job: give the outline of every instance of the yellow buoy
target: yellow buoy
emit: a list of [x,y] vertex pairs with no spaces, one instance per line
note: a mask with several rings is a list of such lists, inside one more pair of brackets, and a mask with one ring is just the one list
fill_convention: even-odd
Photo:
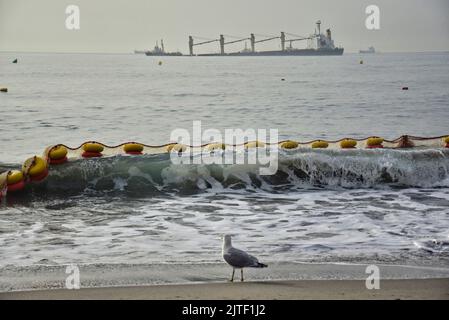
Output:
[[186,150],[186,146],[182,144],[172,144],[167,146],[167,152],[185,152]]
[[158,65],[161,66],[163,62],[161,60],[160,62],[159,60]]
[[226,144],[222,143],[213,143],[208,145],[207,145],[205,149],[207,151],[224,150],[225,150],[226,146]]
[[259,141],[251,141],[253,142],[248,142],[245,144],[245,148],[247,149],[252,148],[262,148],[266,146],[267,145],[263,142]]
[[36,156],[33,157],[28,159],[27,159],[24,163],[22,167],[22,171],[24,175],[26,175],[30,176],[32,180],[41,180],[45,178],[47,176],[48,172],[47,167],[47,163],[43,158]]
[[22,172],[18,170],[11,170],[13,171],[9,171],[7,177],[7,184],[9,185],[13,185],[22,181],[24,177]]
[[7,173],[7,191],[9,192],[13,192],[21,190],[25,187],[25,183],[24,176],[22,172],[18,170],[12,170]]
[[318,140],[312,143],[312,148],[327,148],[329,144],[328,143],[328,142],[322,140]]
[[449,136],[448,136],[444,138],[443,137],[443,141],[447,144],[449,144]]
[[383,138],[377,137],[371,137],[369,138],[368,138],[366,143],[368,147],[379,146],[381,146],[384,140]]
[[58,160],[63,159],[65,158],[68,152],[67,148],[65,146],[61,145],[56,145],[58,146],[53,147],[49,153],[48,155],[50,159],[54,160]]
[[298,147],[299,143],[295,141],[288,140],[283,142],[282,142],[280,146],[281,148],[288,149],[293,149]]
[[141,144],[137,143],[128,143],[123,146],[123,150],[127,153],[134,154],[138,154],[142,153],[142,152],[144,148],[145,147]]
[[357,146],[357,141],[352,139],[345,139],[340,142],[340,147],[344,149],[347,148],[355,148],[356,144]]
[[83,149],[85,152],[100,153],[104,150],[104,147],[100,144],[92,142],[93,143],[88,142],[90,143],[86,143],[83,145]]

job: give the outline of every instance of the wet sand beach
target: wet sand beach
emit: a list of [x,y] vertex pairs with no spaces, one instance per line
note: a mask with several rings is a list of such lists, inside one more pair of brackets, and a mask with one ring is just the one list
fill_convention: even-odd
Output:
[[365,281],[357,280],[309,280],[287,281],[273,281],[193,284],[141,286],[127,287],[89,288],[76,290],[58,289],[0,293],[0,299],[49,299],[53,300],[64,299],[138,299],[213,299],[235,299],[239,300],[264,299],[385,299],[449,299],[449,278],[443,279],[416,279],[388,280],[382,281],[380,289],[366,289]]

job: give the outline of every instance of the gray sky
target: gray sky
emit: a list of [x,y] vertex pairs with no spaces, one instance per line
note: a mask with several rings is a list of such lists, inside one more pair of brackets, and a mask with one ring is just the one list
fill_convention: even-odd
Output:
[[[159,38],[163,38],[167,50],[179,50],[188,53],[187,39],[189,34],[208,38],[216,38],[221,33],[234,36],[247,36],[252,32],[257,34],[278,35],[280,30],[301,35],[307,35],[314,32],[315,20],[322,19],[322,28],[331,28],[336,45],[343,46],[347,52],[354,52],[374,44],[377,50],[385,52],[396,51],[416,51],[449,50],[449,0],[252,0],[35,0],[0,0],[0,51],[90,52],[131,52],[135,49],[151,49]],[[71,4],[80,6],[81,29],[77,31],[70,31],[65,28],[65,7]],[[380,30],[372,31],[365,28],[365,7],[371,4],[379,5],[380,11]],[[280,46],[277,40],[258,47],[258,49],[275,49]],[[218,44],[210,44],[197,51],[217,51]],[[229,46],[228,51],[238,51],[245,45],[241,43]]]

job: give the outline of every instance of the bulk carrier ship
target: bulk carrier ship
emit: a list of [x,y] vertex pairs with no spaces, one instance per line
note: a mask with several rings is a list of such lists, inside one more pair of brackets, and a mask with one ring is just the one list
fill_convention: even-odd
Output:
[[[288,39],[286,35],[292,36],[296,36],[285,32],[281,32],[280,36],[266,37],[264,39],[256,40],[255,34],[251,34],[250,37],[229,41],[225,41],[225,35],[220,35],[219,39],[214,39],[195,43],[193,36],[189,36],[189,55],[192,56],[339,56],[343,54],[344,48],[335,46],[332,37],[330,28],[326,30],[326,34],[321,34],[321,21],[316,21],[317,29],[314,34],[306,37],[298,36]],[[212,43],[214,42],[218,42],[220,46],[220,53],[210,53],[194,54],[194,47],[206,44]],[[277,39],[281,40],[281,50],[259,51],[256,50],[256,44]],[[251,45],[251,49],[247,48],[241,51],[228,53],[224,51],[226,45],[232,44],[245,41],[250,41]],[[298,41],[308,41],[312,44],[316,40],[316,47],[309,46],[309,48],[302,49],[294,48],[291,44]],[[290,43],[287,48],[286,43]]]

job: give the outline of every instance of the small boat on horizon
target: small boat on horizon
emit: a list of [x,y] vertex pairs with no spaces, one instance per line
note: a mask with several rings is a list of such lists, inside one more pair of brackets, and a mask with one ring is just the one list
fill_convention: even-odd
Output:
[[371,46],[367,49],[369,50],[359,50],[359,53],[364,54],[372,54],[376,53],[375,48],[372,46]]

